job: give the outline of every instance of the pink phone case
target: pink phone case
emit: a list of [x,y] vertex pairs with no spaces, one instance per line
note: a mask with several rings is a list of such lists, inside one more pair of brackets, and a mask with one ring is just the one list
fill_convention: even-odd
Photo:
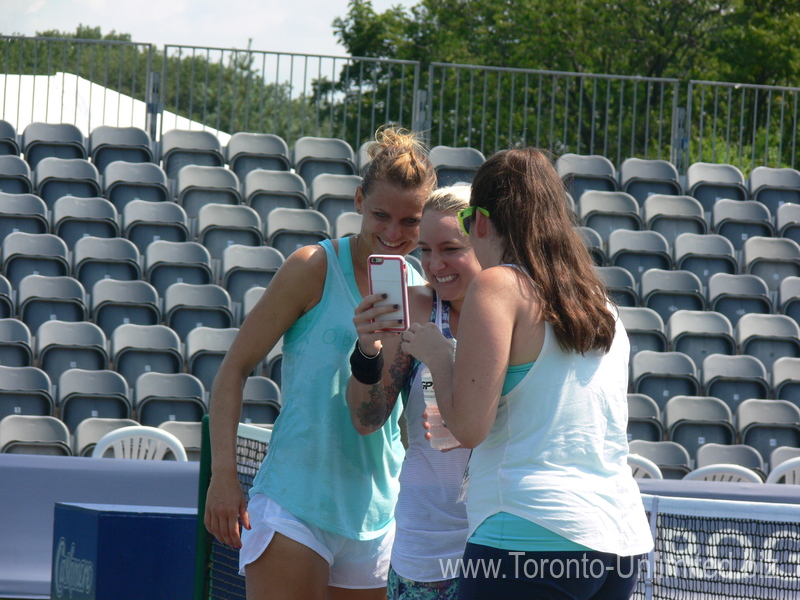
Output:
[[401,307],[395,311],[381,316],[381,320],[402,319],[402,324],[398,323],[395,327],[386,328],[385,331],[403,331],[407,329],[410,321],[408,307],[406,263],[402,256],[394,255],[371,255],[368,260],[368,270],[370,290],[370,294],[387,293],[387,299],[375,304],[381,306],[389,304],[397,304]]

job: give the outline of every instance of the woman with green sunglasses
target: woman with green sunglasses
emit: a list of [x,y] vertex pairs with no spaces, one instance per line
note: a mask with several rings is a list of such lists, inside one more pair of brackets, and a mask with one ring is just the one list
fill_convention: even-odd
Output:
[[[535,148],[500,152],[485,162],[474,176],[470,207],[458,215],[483,270],[473,281],[464,301],[457,356],[437,328],[416,322],[403,335],[402,349],[427,365],[432,372],[440,410],[451,431],[464,447],[473,448],[467,503],[470,536],[464,556],[465,574],[459,582],[459,600],[493,597],[525,598],[628,599],[636,585],[639,555],[651,551],[653,544],[638,487],[627,464],[627,383],[629,346],[627,335],[594,270],[592,261],[566,210],[563,185],[549,158]],[[487,563],[497,566],[497,570],[481,570]]]

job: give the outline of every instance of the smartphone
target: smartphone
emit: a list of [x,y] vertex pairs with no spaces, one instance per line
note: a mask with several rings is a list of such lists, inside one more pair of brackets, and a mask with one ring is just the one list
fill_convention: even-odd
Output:
[[386,294],[387,298],[377,303],[376,306],[392,305],[396,304],[400,307],[394,311],[381,316],[379,320],[391,320],[400,321],[395,326],[384,329],[388,331],[403,331],[408,328],[410,319],[408,306],[406,262],[402,256],[396,255],[370,255],[368,261],[368,271],[370,294]]

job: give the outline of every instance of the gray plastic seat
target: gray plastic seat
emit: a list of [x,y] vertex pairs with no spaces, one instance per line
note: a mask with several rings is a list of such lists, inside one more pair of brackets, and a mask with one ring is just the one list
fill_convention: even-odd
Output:
[[163,133],[160,142],[160,159],[163,168],[169,179],[175,180],[180,169],[188,165],[195,165],[221,167],[225,164],[220,143],[217,137],[208,131],[194,131],[174,129]]
[[234,327],[228,328],[216,328],[201,326],[188,331],[185,342],[185,362],[188,372],[200,379],[206,389],[210,391],[222,360],[233,342],[238,332],[238,328]]
[[636,158],[628,158],[623,161],[619,169],[620,189],[632,195],[641,206],[650,197],[654,195],[680,195],[682,191],[677,170],[673,164],[667,161],[656,159],[648,160]]
[[643,307],[618,307],[620,318],[629,337],[631,357],[640,351],[646,350],[657,352],[664,352],[668,350],[668,345],[663,320],[657,312],[649,308]]
[[[360,145],[356,154],[357,168],[357,172],[363,177],[372,160],[372,156],[370,156],[371,148],[378,144],[373,140],[368,140]],[[380,151],[377,147],[375,151]]]
[[462,182],[471,183],[477,170],[485,161],[485,155],[476,148],[466,147],[433,146],[428,155],[437,175],[438,187],[450,186],[456,183]]
[[728,444],[706,443],[698,448],[696,458],[696,468],[702,468],[710,465],[729,464],[739,465],[751,469],[760,475],[763,481],[766,477],[764,460],[760,453],[753,447],[743,444]]
[[707,286],[711,277],[717,273],[734,274],[739,272],[735,251],[729,239],[717,234],[701,234],[683,233],[674,240],[673,251],[675,269],[690,271],[697,275],[703,286]]
[[608,248],[609,264],[615,266],[621,266],[627,269],[638,283],[645,271],[653,268],[668,270],[672,268],[672,261],[667,240],[658,232],[646,230],[645,231],[615,230],[608,237]]
[[772,303],[767,286],[760,277],[750,274],[733,274],[717,273],[711,277],[708,283],[708,305],[709,309],[725,315],[731,322],[735,326],[741,316],[750,313],[768,314],[772,313]]
[[292,165],[296,173],[310,186],[315,177],[322,173],[352,175],[356,174],[354,151],[348,143],[342,139],[305,136],[297,139],[292,149]]
[[658,312],[665,323],[676,310],[705,310],[705,298],[700,280],[693,272],[686,270],[666,270],[654,268],[646,271],[642,274],[640,285],[641,304]]
[[113,238],[119,236],[118,214],[112,203],[103,198],[82,198],[71,196],[60,197],[52,206],[52,231],[66,242],[68,248],[73,249],[77,241],[84,237],[90,236],[98,238]]
[[790,276],[800,276],[800,244],[789,239],[781,238],[751,237],[745,242],[742,251],[743,270],[761,277],[772,291],[778,290],[781,280]]
[[230,138],[225,149],[225,155],[226,161],[232,171],[236,174],[240,181],[244,181],[247,174],[255,169],[279,171],[288,171],[292,168],[289,156],[289,149],[285,141],[280,136],[266,133],[258,133],[236,132]]
[[646,228],[661,233],[672,248],[677,237],[685,232],[700,235],[707,233],[708,227],[705,220],[703,207],[695,198],[688,196],[676,196],[657,194],[647,197],[642,203],[642,219]]
[[231,328],[234,323],[230,296],[223,287],[213,284],[201,284],[175,283],[168,287],[163,298],[164,323],[172,328],[179,336],[181,340],[185,340],[189,332],[197,327]]
[[262,246],[254,247],[238,245],[231,245],[224,250],[222,257],[221,273],[222,285],[229,293],[233,302],[238,303],[243,302],[245,292],[252,287],[261,287],[266,288],[285,259],[279,251],[269,246]]
[[362,178],[357,175],[339,175],[323,173],[317,176],[312,182],[309,189],[312,208],[324,214],[330,223],[334,223],[339,215],[354,210],[354,201],[356,190],[362,184]]
[[736,344],[733,337],[733,327],[730,321],[722,314],[712,311],[676,310],[670,317],[666,324],[665,331],[672,350],[687,354],[696,364],[701,366],[706,357],[713,354],[722,354],[733,355],[736,351]]
[[771,470],[766,483],[781,483],[793,485],[800,485],[800,457],[797,457],[784,461],[776,467]]
[[279,387],[272,379],[262,376],[250,376],[246,380],[243,392],[243,400],[241,422],[246,423],[269,424],[274,422],[281,410],[281,393]]
[[114,204],[118,211],[122,211],[129,202],[136,200],[155,202],[162,202],[170,200],[171,196],[167,175],[158,165],[149,162],[133,163],[122,161],[116,161],[109,164],[103,172],[103,195]]
[[644,394],[632,393],[627,393],[628,419],[627,432],[629,441],[635,439],[651,441],[661,441],[664,435],[660,411],[658,406],[653,399]]
[[261,298],[266,289],[265,287],[255,286],[250,288],[244,293],[242,301],[242,306],[240,320],[240,324],[241,324],[256,304]]
[[735,328],[735,338],[741,353],[757,357],[769,372],[774,362],[779,358],[786,356],[798,358],[800,354],[800,326],[796,321],[785,315],[772,315],[748,314],[741,317]]
[[767,371],[762,362],[755,357],[746,355],[735,355],[711,354],[705,358],[702,364],[702,385],[705,395],[720,398],[735,412],[739,404],[746,399],[755,398],[762,398],[769,395],[769,388]]
[[158,428],[167,431],[179,439],[185,449],[188,461],[200,462],[202,446],[202,430],[203,424],[199,422],[173,421],[166,421],[158,425]]
[[788,203],[800,203],[800,171],[790,168],[774,168],[762,166],[758,166],[751,171],[748,182],[751,199],[760,202],[768,208],[772,215],[776,215],[783,204]]
[[241,203],[241,197],[239,189],[239,180],[234,172],[222,167],[188,165],[178,172],[175,180],[176,200],[184,209],[190,218],[197,217],[200,208],[207,204],[222,204],[237,205]]
[[778,358],[773,364],[772,369],[772,383],[774,398],[789,401],[800,407],[800,358],[788,357]]
[[605,286],[609,297],[620,307],[636,307],[639,303],[638,294],[636,290],[636,283],[633,277],[627,270],[622,267],[614,266],[597,266],[594,270]]
[[264,222],[271,210],[278,207],[300,209],[309,208],[308,188],[304,180],[298,175],[291,172],[257,170],[249,172],[244,180],[244,202],[258,212]]
[[48,157],[56,157],[64,159],[85,159],[87,155],[84,137],[80,130],[74,125],[66,123],[55,124],[39,122],[33,122],[26,126],[21,135],[21,148],[26,160],[33,170],[35,169],[40,161]]
[[53,416],[54,412],[54,401],[52,395],[52,382],[44,371],[34,366],[14,367],[0,365],[0,419],[12,414]]
[[137,280],[141,278],[140,256],[137,248],[132,242],[124,238],[113,238],[83,237],[76,242],[73,251],[73,274],[83,285],[85,289],[91,290],[96,282],[104,279],[127,280]]
[[156,290],[150,283],[140,280],[132,280],[100,279],[93,286],[91,296],[91,318],[104,332],[109,337],[119,325],[130,323],[142,325],[155,325],[161,323],[161,313],[159,305],[159,297]]
[[125,237],[131,240],[137,247],[141,253],[145,252],[150,243],[161,240],[171,242],[185,242],[190,240],[189,223],[188,217],[184,209],[175,202],[152,202],[141,200],[132,200],[125,205],[122,216],[123,232]]
[[153,162],[154,158],[151,138],[146,131],[137,127],[118,127],[101,125],[96,127],[90,132],[88,140],[88,155],[101,173],[102,173],[111,162],[122,161],[133,163]]
[[780,206],[777,210],[777,214],[775,218],[776,231],[778,236],[792,240],[800,244],[800,204],[787,203]]
[[800,324],[800,277],[791,276],[783,279],[780,284],[778,292],[778,306],[781,313],[790,317]]
[[58,198],[65,196],[72,196],[84,198],[101,197],[101,190],[99,173],[94,165],[85,159],[75,159],[45,158],[40,161],[34,171],[34,181],[36,192],[51,209]]
[[72,322],[86,320],[87,315],[86,298],[85,290],[78,280],[68,276],[56,276],[28,275],[21,280],[17,289],[17,315],[32,331],[36,331],[43,322],[55,319]]
[[676,442],[670,441],[663,441],[651,442],[643,440],[632,440],[629,444],[631,454],[638,455],[650,460],[658,466],[665,479],[680,479],[691,470],[691,459],[686,449]]
[[196,242],[174,242],[159,240],[149,244],[145,253],[145,272],[147,280],[155,287],[160,296],[164,295],[168,287],[174,283],[208,284],[212,282],[213,276],[210,253],[204,246]]
[[48,455],[57,456],[72,456],[72,451],[69,432],[63,422],[53,416],[35,415],[8,415],[0,420],[0,453]]
[[74,430],[73,443],[73,452],[75,456],[90,457],[97,442],[107,433],[119,428],[139,425],[135,420],[127,418],[115,418],[89,417],[81,421]]
[[577,226],[576,230],[579,234],[593,261],[596,266],[606,266],[608,262],[604,246],[603,238],[593,229],[589,227]]
[[633,383],[633,392],[642,393],[651,397],[663,412],[666,402],[671,398],[678,395],[698,396],[701,388],[697,376],[697,369],[691,358],[685,354],[673,351],[667,352],[640,351],[631,358],[631,379]]
[[50,230],[46,204],[35,194],[24,193],[20,194],[0,192],[0,239],[4,239],[9,234],[15,232],[22,232],[36,234],[49,233]]
[[0,318],[9,318],[15,315],[15,306],[12,297],[12,291],[11,284],[5,276],[0,275]]
[[94,459],[109,458],[131,460],[172,460],[184,462],[188,460],[184,447],[178,438],[166,431],[152,426],[137,425],[116,429],[106,434],[96,444],[91,456]]
[[18,156],[20,153],[19,142],[16,130],[12,124],[7,121],[0,119],[0,155],[11,155]]
[[115,370],[125,378],[129,386],[133,386],[138,376],[146,372],[178,373],[183,370],[183,356],[181,350],[181,342],[176,332],[165,325],[139,325],[130,323],[118,326],[111,335],[111,360]]
[[632,476],[636,479],[647,479],[664,480],[663,474],[657,465],[649,459],[633,453],[629,453],[627,457],[627,463],[631,470]]
[[32,193],[34,189],[31,169],[27,162],[17,156],[0,156],[0,191],[7,193],[19,194]]
[[334,225],[333,237],[339,238],[357,234],[360,233],[363,218],[361,214],[350,211],[342,213],[335,218]]
[[264,374],[275,382],[280,389],[282,378],[283,341],[283,335],[268,353],[263,363],[264,365]]
[[716,201],[722,198],[736,200],[746,200],[748,195],[743,174],[738,168],[732,165],[700,162],[695,162],[688,167],[686,177],[686,186],[688,195],[692,196],[699,200],[706,212],[711,212]]
[[581,196],[586,190],[611,191],[617,191],[617,185],[616,172],[613,163],[604,156],[596,155],[579,155],[567,152],[556,160],[555,165],[557,172],[564,182],[567,190],[579,203]]
[[326,217],[318,211],[307,209],[274,208],[268,215],[265,224],[265,236],[269,245],[279,250],[284,257],[288,258],[291,254],[302,246],[316,244],[325,239],[330,239],[330,224]]
[[669,439],[680,444],[687,449],[691,458],[695,459],[698,449],[707,443],[732,444],[736,441],[736,433],[733,423],[733,415],[727,404],[717,398],[705,396],[674,396],[666,404],[664,412],[664,425]]
[[773,470],[781,464],[792,459],[796,459],[800,457],[800,448],[796,448],[787,446],[783,446],[773,449],[768,460]]
[[236,205],[206,204],[200,208],[197,217],[196,227],[197,233],[197,241],[208,249],[213,259],[221,259],[226,248],[235,244],[240,245],[257,247],[263,244],[263,237],[261,220],[257,212],[246,205]]
[[187,373],[166,373],[148,372],[139,376],[135,383],[135,408],[137,419],[142,425],[156,427],[166,421],[177,421],[200,422],[207,411],[204,388],[199,378]]
[[634,230],[638,231],[643,228],[640,213],[640,208],[634,197],[624,192],[587,190],[580,197],[577,203],[578,214],[584,227],[592,227],[600,235],[606,245],[611,232],[620,229]]
[[114,371],[106,369],[92,369],[72,368],[62,372],[58,381],[58,392],[57,399],[61,418],[71,432],[76,433],[84,420],[91,418],[128,419],[131,415],[131,403],[129,397],[128,384],[122,375]]
[[737,410],[736,417],[737,429],[742,443],[752,446],[761,453],[762,457],[771,455],[772,450],[780,446],[800,447],[800,408],[786,400],[748,399],[741,403]]
[[31,332],[25,323],[15,318],[0,318],[0,365],[17,367],[28,366],[33,366],[34,357]]
[[108,369],[107,339],[103,331],[96,325],[88,321],[70,322],[51,320],[43,323],[36,331],[36,354],[39,367],[45,371],[53,382],[57,382],[65,370],[77,368],[91,370]]
[[33,234],[21,232],[12,232],[7,235],[2,242],[3,272],[13,287],[17,288],[21,279],[27,275],[34,274],[53,276],[64,276],[70,273],[67,244],[59,237],[52,234]]
[[731,483],[764,483],[761,475],[754,471],[745,467],[738,465],[724,464],[726,465],[711,465],[694,470],[683,477],[684,481],[713,481]]
[[741,250],[746,240],[753,236],[770,237],[774,236],[774,229],[769,211],[761,202],[720,199],[714,205],[712,211],[712,230],[716,233],[725,237],[730,240],[736,250]]

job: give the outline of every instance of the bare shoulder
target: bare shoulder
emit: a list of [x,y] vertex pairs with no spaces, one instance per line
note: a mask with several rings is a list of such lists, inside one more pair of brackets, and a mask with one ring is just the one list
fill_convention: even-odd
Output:
[[316,275],[325,275],[327,271],[327,257],[325,249],[319,245],[308,245],[300,248],[291,254],[284,263],[285,269],[296,275],[301,275],[305,277]]
[[432,310],[434,293],[432,287],[427,284],[419,286],[412,286],[408,288],[408,294],[410,314],[412,322],[423,323],[428,321]]

